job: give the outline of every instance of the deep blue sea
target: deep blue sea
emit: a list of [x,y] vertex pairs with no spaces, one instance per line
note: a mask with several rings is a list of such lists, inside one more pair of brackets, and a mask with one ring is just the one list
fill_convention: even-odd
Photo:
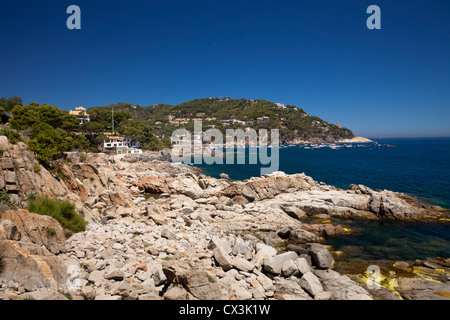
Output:
[[[317,181],[345,189],[351,184],[362,184],[374,189],[386,189],[411,195],[421,199],[424,203],[433,204],[450,209],[450,138],[371,138],[377,143],[361,144],[347,144],[335,149],[329,147],[303,146],[282,147],[279,152],[279,170],[290,174],[303,172]],[[362,221],[345,219],[338,222],[359,230],[358,234],[327,240],[336,249],[355,253],[358,258],[364,257],[368,259],[411,260],[437,256],[450,257],[450,223],[440,223],[373,221]],[[227,173],[233,180],[243,180],[255,176],[260,176],[260,165],[232,165],[220,164],[208,165],[198,165],[206,174],[216,177],[222,172]],[[248,160],[248,154],[241,151],[240,156]]]

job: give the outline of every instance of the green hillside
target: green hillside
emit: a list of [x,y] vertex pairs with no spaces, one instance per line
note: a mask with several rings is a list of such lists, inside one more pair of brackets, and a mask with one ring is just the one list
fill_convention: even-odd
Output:
[[[202,118],[204,129],[213,125],[218,129],[223,131],[230,128],[243,128],[250,127],[256,129],[280,129],[280,141],[285,144],[302,141],[315,142],[333,142],[343,139],[353,138],[354,134],[348,128],[343,128],[338,125],[329,123],[315,116],[310,116],[303,110],[294,106],[284,106],[263,100],[256,100],[220,98],[204,98],[185,102],[175,106],[163,104],[159,104],[145,107],[123,103],[101,107],[90,108],[87,113],[109,111],[113,106],[115,111],[124,111],[130,113],[133,119],[144,121],[148,122],[154,129],[155,133],[159,136],[169,137],[175,129],[184,127],[189,130],[193,130],[193,120]],[[224,120],[239,120],[235,123],[223,124]]]

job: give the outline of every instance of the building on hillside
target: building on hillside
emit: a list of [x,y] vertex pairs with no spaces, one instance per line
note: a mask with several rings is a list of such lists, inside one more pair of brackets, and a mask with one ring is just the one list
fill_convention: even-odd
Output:
[[80,124],[87,123],[85,122],[90,122],[90,116],[91,115],[87,114],[87,109],[86,109],[81,106],[73,110],[72,109],[69,113],[72,115],[73,115],[80,120]]
[[226,120],[222,120],[222,125],[224,126],[234,124],[234,122],[237,120],[235,119],[230,119]]
[[246,121],[234,119],[229,119],[227,120],[223,120],[222,123],[223,126],[228,125],[235,124],[239,124],[246,125],[247,123]]
[[186,124],[191,120],[188,118],[177,118],[174,120],[170,122],[173,123],[180,125],[182,124]]
[[271,119],[267,116],[265,116],[257,118],[257,123],[260,123],[265,122],[270,120]]
[[141,154],[143,150],[139,149],[140,145],[137,140],[124,137],[116,136],[110,136],[108,140],[103,141],[102,151],[106,153],[119,154]]

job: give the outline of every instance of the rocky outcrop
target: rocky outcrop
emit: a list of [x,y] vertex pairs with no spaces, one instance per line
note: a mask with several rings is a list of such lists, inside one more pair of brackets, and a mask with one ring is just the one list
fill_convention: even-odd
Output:
[[250,202],[273,198],[278,194],[309,190],[313,189],[314,187],[318,185],[313,179],[303,174],[287,175],[281,172],[276,172],[261,178],[253,178],[245,182],[233,182],[221,192],[224,195],[231,198],[238,196],[243,196]]
[[74,174],[68,166],[62,161],[56,161],[54,165],[58,173],[58,177],[63,181],[69,190],[71,192],[79,196],[81,201],[86,201],[88,198],[88,190],[84,184],[80,180],[76,178]]
[[1,277],[17,285],[17,289],[22,288],[23,291],[32,291],[42,288],[47,288],[55,291],[59,289],[64,285],[67,278],[66,269],[62,260],[54,254],[64,251],[64,235],[61,227],[57,221],[50,217],[30,213],[25,210],[19,210],[17,211],[9,211],[2,214],[0,224],[0,235]]
[[0,148],[4,151],[0,161],[0,189],[6,189],[11,193],[12,201],[18,203],[27,200],[30,194],[43,195],[61,197],[65,196],[69,192],[64,184],[53,177],[49,172],[39,165],[32,152],[28,150],[25,143],[19,142],[16,144],[10,144],[5,136],[0,136]]
[[88,189],[90,194],[100,193],[107,188],[107,182],[99,173],[98,169],[93,165],[86,163],[76,163],[71,166],[70,170],[77,179],[82,182],[83,185]]
[[[382,191],[375,191],[364,186],[357,186],[351,185],[348,190],[342,190],[329,186],[322,185],[315,189],[307,191],[281,194],[273,198],[268,204],[282,208],[286,211],[286,208],[297,208],[304,212],[309,216],[336,217],[381,218],[395,220],[428,219],[440,219],[443,210],[432,207],[419,204],[412,198],[402,194],[386,190]],[[290,213],[292,216],[292,209],[290,209]]]
[[0,147],[3,151],[3,155],[0,159],[0,189],[4,189],[8,191],[11,204],[21,207],[26,207],[26,203],[30,197],[37,196],[45,196],[64,200],[68,200],[74,203],[79,213],[88,218],[96,218],[96,212],[92,213],[85,205],[86,197],[86,189],[75,177],[68,166],[61,162],[56,162],[56,175],[52,174],[39,164],[36,159],[33,152],[29,151],[26,144],[22,142],[14,144],[9,143],[6,137],[0,135]]
[[136,181],[132,181],[132,185],[137,187],[141,190],[147,193],[159,194],[164,193],[170,193],[171,191],[167,180],[165,177],[151,176],[145,176],[147,177],[143,177]]
[[160,194],[164,193],[173,194],[182,194],[194,199],[206,197],[214,195],[219,192],[229,184],[226,182],[201,175],[199,178],[191,173],[178,174],[176,177],[167,177],[155,175],[156,176],[145,176],[136,181],[132,181],[132,185],[138,188],[142,192],[153,194]]
[[66,269],[63,260],[53,254],[44,247],[35,244],[30,242],[7,240],[0,240],[0,251],[2,255],[2,266],[1,278],[17,283],[27,291],[33,291],[40,288],[48,288],[57,291],[61,286],[65,284],[67,278]]
[[58,254],[64,249],[65,239],[63,229],[59,223],[53,217],[31,213],[26,210],[19,209],[15,211],[8,211],[2,214],[1,219],[3,221],[10,221],[14,227],[9,226],[9,230],[14,229],[17,236],[10,236],[6,239],[28,241],[40,246],[43,246],[53,254]]
[[414,200],[414,199],[405,195],[386,190],[380,191],[375,191],[363,185],[350,185],[348,189],[349,191],[354,193],[359,196],[365,196],[368,200],[367,207],[363,209],[369,211],[379,216],[388,219],[394,220],[415,219],[421,219],[425,218],[438,217],[438,213],[430,207],[422,206],[418,205]]

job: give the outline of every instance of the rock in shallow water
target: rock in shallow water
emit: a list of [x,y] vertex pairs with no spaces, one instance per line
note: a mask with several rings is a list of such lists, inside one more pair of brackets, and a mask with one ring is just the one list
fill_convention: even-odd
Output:
[[335,264],[334,258],[332,256],[330,252],[326,249],[314,249],[310,251],[309,252],[310,257],[311,256],[313,264],[318,268],[322,269],[326,269],[333,268]]

